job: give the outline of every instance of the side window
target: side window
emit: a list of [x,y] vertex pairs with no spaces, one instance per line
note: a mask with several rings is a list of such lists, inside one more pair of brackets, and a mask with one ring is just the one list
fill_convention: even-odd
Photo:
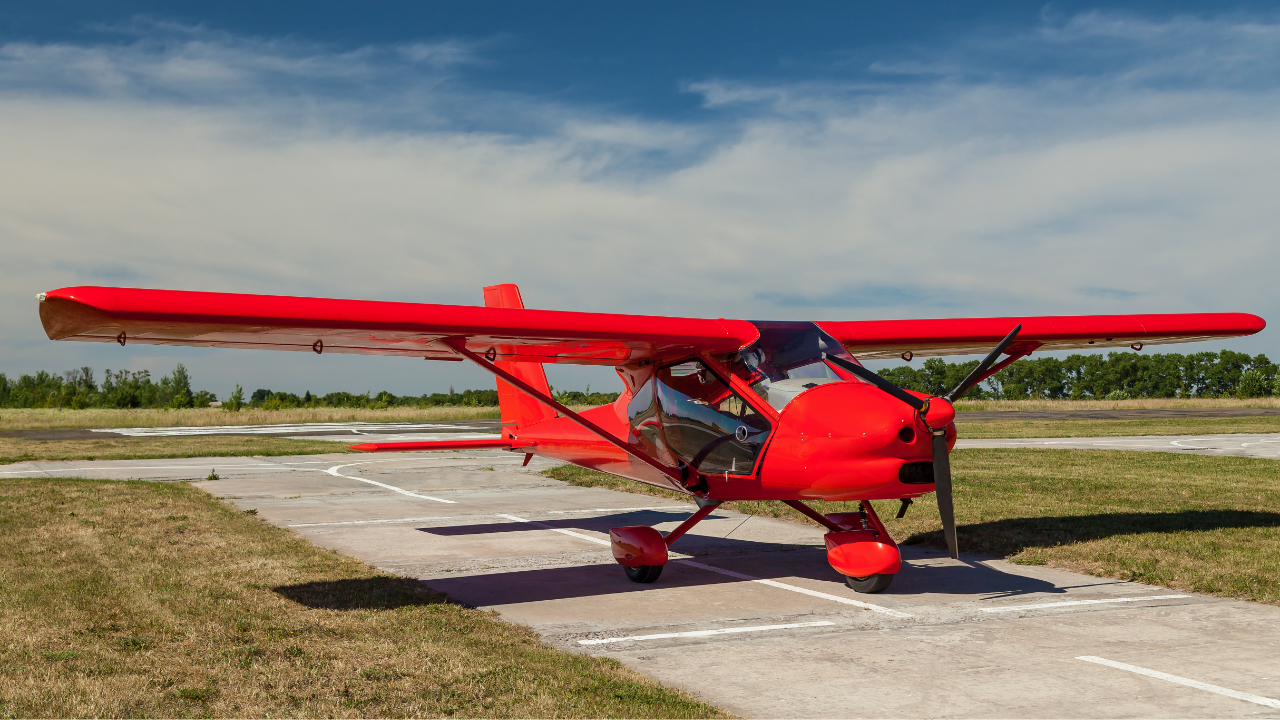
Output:
[[634,445],[640,445],[648,449],[652,452],[661,447],[661,436],[657,410],[654,401],[654,380],[650,377],[635,393],[627,407],[631,436],[628,441]]
[[700,362],[691,361],[660,369],[656,376],[659,418],[666,447],[690,466],[704,473],[730,473],[745,474],[751,471],[771,429],[767,420],[757,412]]

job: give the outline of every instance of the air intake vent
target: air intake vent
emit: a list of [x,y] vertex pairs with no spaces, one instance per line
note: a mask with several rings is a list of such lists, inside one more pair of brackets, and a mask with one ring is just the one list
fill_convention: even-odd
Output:
[[934,482],[933,463],[928,461],[920,462],[906,463],[900,467],[899,476],[899,481],[905,484],[930,484]]

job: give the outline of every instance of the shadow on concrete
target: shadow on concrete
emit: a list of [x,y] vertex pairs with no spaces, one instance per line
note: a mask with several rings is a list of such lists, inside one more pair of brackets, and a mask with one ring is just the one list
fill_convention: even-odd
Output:
[[[1090,515],[1017,518],[958,526],[957,531],[959,547],[965,551],[1008,557],[1027,549],[1042,548],[1090,541],[1120,535],[1198,531],[1239,528],[1265,528],[1280,527],[1280,513],[1230,510],[1190,510],[1165,513],[1114,513]],[[941,530],[909,536],[902,544],[945,547]]]
[[[526,522],[510,521],[472,525],[429,527],[415,528],[421,532],[442,536],[461,536],[510,532],[544,531],[548,528],[540,526],[547,525],[557,528],[593,531],[607,534],[610,528],[635,525],[655,525],[668,522],[684,522],[693,512],[631,511],[630,512],[588,517],[580,517],[548,520],[544,519],[537,520],[541,525]],[[712,514],[705,519],[727,519],[727,516]]]
[[272,588],[274,592],[290,600],[312,608],[342,610],[390,609],[408,606],[423,606],[449,602],[446,597],[415,579],[380,576],[371,578],[313,582]]
[[[1041,579],[1003,572],[982,564],[905,565],[886,592],[872,596],[858,594],[845,585],[842,577],[828,565],[825,552],[811,547],[780,553],[776,547],[762,548],[760,543],[699,537],[700,542],[673,549],[693,556],[693,561],[763,579],[791,582],[801,581],[800,586],[831,594],[874,602],[874,597],[898,595],[947,594],[980,596],[984,598],[1009,597],[1041,593],[1062,593],[1068,590]],[[626,578],[620,566],[610,563],[432,579],[426,581],[431,587],[471,606],[493,606],[701,587],[738,584],[746,581],[690,566],[673,559],[655,584],[634,584]],[[760,549],[764,552],[726,554],[723,544],[736,545],[742,550]],[[909,559],[918,559],[921,551],[916,550]],[[710,554],[700,555],[699,550],[710,550]]]

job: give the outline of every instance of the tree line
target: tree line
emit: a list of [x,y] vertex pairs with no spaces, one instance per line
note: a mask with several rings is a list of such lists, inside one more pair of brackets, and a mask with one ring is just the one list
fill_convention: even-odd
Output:
[[[969,392],[966,397],[977,399],[1084,399],[1258,397],[1280,394],[1279,368],[1264,355],[1253,356],[1226,350],[1219,352],[1148,354],[1121,352],[1018,360]],[[181,363],[171,373],[153,381],[149,371],[105,370],[101,383],[96,382],[93,369],[84,367],[59,374],[42,371],[11,380],[0,372],[0,408],[181,408],[206,407],[219,399],[213,392],[192,390],[192,378]],[[302,395],[259,388],[247,397],[238,384],[221,406],[230,412],[246,407],[268,409],[323,407],[383,409],[395,407],[495,407],[499,403],[496,389],[410,395],[335,392],[319,395],[307,391]],[[906,365],[883,370],[879,373],[899,386],[939,396],[959,384],[979,361],[952,363],[939,358],[927,358],[919,368]],[[617,399],[618,393],[592,392],[589,385],[585,391],[552,391],[561,404],[580,406],[607,404]]]
[[[1264,355],[1256,356],[1226,350],[1219,352],[1149,354],[1129,352],[1112,352],[1105,356],[1097,354],[1073,354],[1064,358],[1046,357],[1016,361],[967,393],[965,397],[975,399],[1090,399],[1259,397],[1280,394],[1277,378],[1278,367]],[[899,386],[929,394],[940,395],[957,386],[980,361],[951,363],[938,358],[927,358],[920,368],[901,366],[878,371],[882,375]]]
[[[102,383],[96,382],[93,368],[84,367],[59,374],[43,371],[11,380],[0,372],[0,408],[183,408],[206,407],[219,400],[215,394],[206,390],[193,391],[190,374],[181,363],[171,373],[153,381],[149,371],[104,371]],[[336,392],[319,395],[307,391],[302,395],[259,388],[247,397],[239,384],[221,404],[223,410],[237,411],[243,408],[279,409],[321,407],[383,409],[395,407],[496,407],[499,403],[496,389],[456,391],[451,387],[447,393],[399,396],[387,391],[359,394]],[[553,391],[557,401],[567,405],[600,405],[615,401],[619,393],[593,393],[588,386],[586,391]]]

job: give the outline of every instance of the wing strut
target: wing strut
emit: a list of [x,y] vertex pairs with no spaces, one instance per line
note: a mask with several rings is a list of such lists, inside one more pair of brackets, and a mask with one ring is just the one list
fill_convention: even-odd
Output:
[[683,486],[679,474],[625,443],[582,416],[572,411],[549,396],[541,392],[490,362],[485,358],[467,349],[463,338],[444,338],[439,341],[489,372],[511,384],[536,400],[553,409],[590,432],[656,469]]

